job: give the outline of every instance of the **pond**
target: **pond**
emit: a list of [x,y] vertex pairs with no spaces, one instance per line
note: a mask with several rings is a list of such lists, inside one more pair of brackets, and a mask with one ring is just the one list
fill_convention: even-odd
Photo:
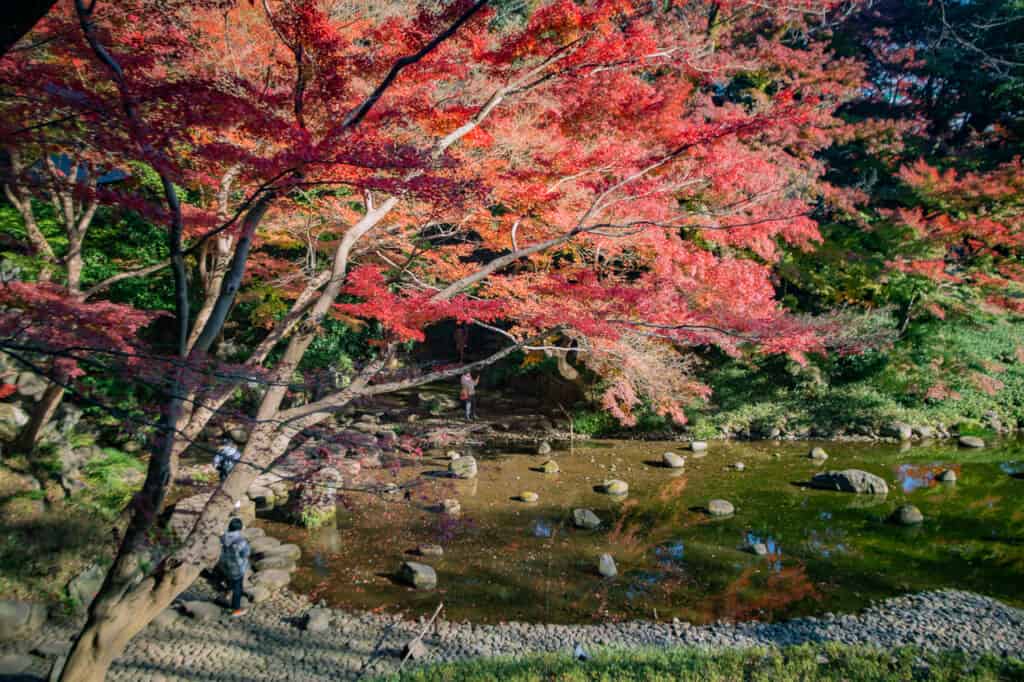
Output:
[[[340,498],[337,525],[312,532],[267,521],[262,523],[271,533],[304,549],[292,586],[335,607],[403,613],[408,616],[427,614],[443,600],[447,619],[483,622],[524,621],[564,623],[677,618],[700,624],[720,619],[770,621],[798,616],[859,609],[874,600],[906,592],[938,588],[968,589],[1024,606],[1024,480],[1011,475],[1024,471],[1024,443],[1009,440],[978,451],[958,449],[955,444],[916,445],[823,443],[831,458],[821,466],[805,456],[813,443],[711,443],[706,456],[696,458],[679,443],[594,441],[546,456],[478,452],[479,477],[466,481],[444,477],[447,460],[428,456],[399,470],[380,472],[380,479],[405,485],[412,495],[389,498],[354,491]],[[823,469],[860,468],[885,478],[891,490],[884,499],[798,486]],[[405,559],[432,564],[438,576],[437,590],[419,592],[395,582],[393,575]],[[919,527],[902,527],[886,522],[887,515],[904,502],[918,506],[926,519]],[[603,521],[597,530],[578,530],[572,523],[573,508],[591,508]],[[701,509],[712,497],[730,500],[737,510],[730,518],[711,518]],[[595,489],[608,477],[628,481],[629,495],[615,499]],[[669,450],[688,456],[685,470],[659,467],[662,453]],[[596,570],[601,553],[613,555],[619,575],[605,579]],[[443,545],[444,557],[416,557],[414,549],[424,543]],[[458,498],[463,510],[457,518],[438,511],[444,498]],[[538,467],[551,457],[560,464],[560,474],[543,474]],[[958,483],[940,483],[936,477],[947,468],[957,472]],[[515,498],[523,491],[537,492],[540,501],[528,505]],[[768,555],[756,556],[749,547],[763,542]]]

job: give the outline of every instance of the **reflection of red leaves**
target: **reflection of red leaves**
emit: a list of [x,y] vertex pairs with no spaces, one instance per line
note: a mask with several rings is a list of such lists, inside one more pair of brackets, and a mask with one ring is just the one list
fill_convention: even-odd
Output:
[[0,399],[6,398],[15,393],[16,389],[16,385],[12,384],[5,383],[0,385]]

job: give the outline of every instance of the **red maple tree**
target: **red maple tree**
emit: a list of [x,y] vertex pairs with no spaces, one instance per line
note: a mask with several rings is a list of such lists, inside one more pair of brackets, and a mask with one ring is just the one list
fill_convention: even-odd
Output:
[[[844,128],[832,113],[860,84],[858,65],[831,57],[812,29],[829,11],[829,3],[804,2],[775,6],[741,0],[657,3],[612,0],[543,2],[520,24],[506,20],[484,0],[403,12],[388,4],[285,0],[246,3],[136,0],[114,3],[80,0],[48,18],[26,39],[38,46],[0,60],[0,81],[16,94],[2,136],[5,144],[57,148],[69,128],[87,149],[103,150],[107,165],[150,167],[161,180],[159,198],[132,183],[96,195],[99,200],[132,209],[167,227],[170,272],[176,286],[176,362],[167,362],[162,429],[120,550],[60,679],[99,680],[130,638],[218,557],[218,539],[232,505],[257,476],[286,452],[293,438],[357,399],[442,379],[495,362],[515,351],[571,341],[581,360],[611,379],[605,405],[625,422],[643,399],[682,422],[687,400],[705,393],[680,348],[712,344],[734,353],[742,344],[798,356],[823,346],[819,331],[786,317],[774,297],[769,268],[783,244],[806,249],[819,237],[809,211],[825,188],[815,154]],[[248,371],[267,379],[242,460],[200,514],[179,547],[139,575],[180,454],[227,402]],[[356,371],[344,387],[306,404],[290,403],[288,385],[327,314],[378,320],[388,332],[379,356]],[[479,325],[508,340],[503,349],[466,365],[394,377],[385,370],[400,341],[421,339],[424,327],[445,317]],[[287,303],[231,379],[205,370],[240,290],[255,283],[277,287]],[[189,311],[188,259],[200,266],[201,310]],[[305,257],[291,260],[274,247],[302,244]],[[298,198],[313,222],[296,219]],[[166,276],[151,269],[124,276]],[[770,87],[745,87],[754,78]]]

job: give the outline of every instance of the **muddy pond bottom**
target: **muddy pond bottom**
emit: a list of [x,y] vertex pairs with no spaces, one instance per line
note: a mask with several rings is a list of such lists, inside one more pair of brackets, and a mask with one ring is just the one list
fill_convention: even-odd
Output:
[[[1024,471],[1024,448],[1019,441],[1006,441],[975,452],[951,444],[905,447],[882,444],[821,444],[831,456],[823,465],[806,458],[813,443],[712,443],[705,457],[696,457],[679,443],[600,441],[542,456],[508,453],[476,453],[480,475],[471,481],[447,478],[447,460],[428,456],[397,469],[371,472],[365,483],[396,482],[410,493],[390,496],[348,491],[339,497],[337,524],[311,532],[265,519],[258,522],[279,538],[300,545],[304,552],[291,587],[338,608],[428,615],[443,600],[448,620],[584,623],[640,619],[681,619],[700,624],[720,619],[765,621],[863,608],[870,601],[907,592],[947,587],[979,592],[1018,606],[1024,605],[1024,479],[1012,475]],[[859,468],[885,478],[891,491],[883,498],[808,489],[800,485],[821,470]],[[439,581],[435,590],[415,590],[396,581],[397,569],[407,559],[433,565]],[[904,528],[886,521],[896,507],[909,503],[923,511],[924,523]],[[736,507],[733,516],[712,519],[703,509],[710,499],[726,499]],[[592,509],[602,524],[592,531],[573,526],[573,509]],[[615,498],[599,491],[601,482],[612,477],[628,482],[629,494]],[[600,555],[612,555],[619,574],[607,579],[598,572]],[[683,470],[660,465],[666,450],[686,456]],[[415,549],[424,544],[441,545],[444,556],[418,556]],[[458,499],[462,513],[453,516],[441,510],[444,499]],[[956,484],[938,482],[938,474],[949,468],[958,474]],[[561,472],[544,474],[540,466],[553,458]],[[536,503],[518,499],[526,491],[538,494]]]

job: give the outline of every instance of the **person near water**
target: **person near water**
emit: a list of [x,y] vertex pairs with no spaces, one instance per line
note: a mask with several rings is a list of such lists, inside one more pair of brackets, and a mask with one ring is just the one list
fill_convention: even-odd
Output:
[[461,391],[460,398],[464,401],[465,407],[465,416],[467,420],[472,420],[476,418],[476,406],[475,389],[479,381],[479,377],[474,379],[471,373],[467,371],[461,377]]
[[[213,464],[217,470],[220,478],[220,482],[223,483],[235,466],[241,457],[241,453],[232,439],[227,436],[221,440],[221,445],[214,457]],[[240,501],[236,500],[234,505],[236,509],[240,508]]]
[[246,610],[241,607],[241,601],[245,576],[249,567],[249,559],[251,552],[250,544],[243,534],[243,521],[236,517],[230,520],[227,532],[221,537],[221,555],[218,564],[218,568],[227,581],[231,591],[231,598],[230,605],[232,617],[238,617],[245,614]]

